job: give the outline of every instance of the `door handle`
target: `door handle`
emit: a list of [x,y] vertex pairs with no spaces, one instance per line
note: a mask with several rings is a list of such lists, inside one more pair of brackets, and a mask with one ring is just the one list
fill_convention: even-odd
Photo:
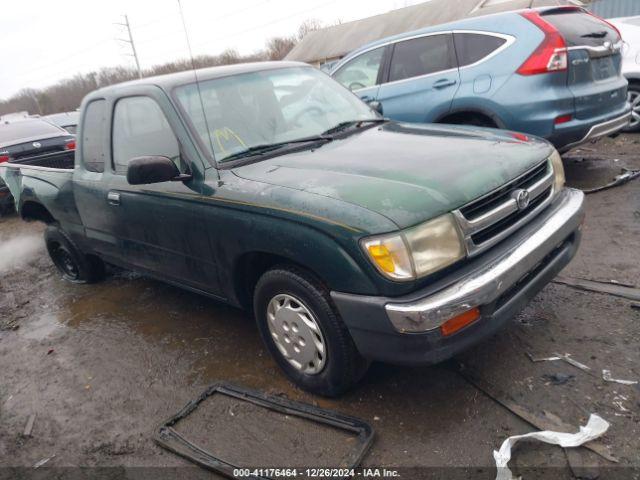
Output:
[[437,81],[433,84],[433,88],[437,89],[441,89],[455,85],[457,82],[456,80],[446,79],[442,79]]
[[109,204],[115,206],[121,205],[120,204],[120,194],[117,192],[108,192],[107,199]]

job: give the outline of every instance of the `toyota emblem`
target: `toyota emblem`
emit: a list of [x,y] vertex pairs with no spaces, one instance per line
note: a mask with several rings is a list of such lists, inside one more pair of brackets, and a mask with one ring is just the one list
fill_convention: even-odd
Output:
[[517,206],[519,210],[523,210],[527,208],[530,202],[530,198],[528,190],[520,189],[513,192],[513,196],[516,201]]
[[42,146],[41,143],[37,142],[33,142],[32,145],[35,148],[40,148]]

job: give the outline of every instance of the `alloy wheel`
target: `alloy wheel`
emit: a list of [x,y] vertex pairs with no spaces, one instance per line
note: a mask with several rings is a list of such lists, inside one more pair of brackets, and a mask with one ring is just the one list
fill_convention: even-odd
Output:
[[629,129],[634,129],[640,127],[640,91],[630,90],[628,92],[628,100],[632,107],[632,117],[630,122],[628,126]]

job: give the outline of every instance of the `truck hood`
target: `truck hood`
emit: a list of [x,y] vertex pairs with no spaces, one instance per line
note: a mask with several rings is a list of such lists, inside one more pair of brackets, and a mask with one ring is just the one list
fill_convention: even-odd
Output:
[[357,205],[385,216],[401,228],[411,226],[453,210],[503,185],[541,162],[553,152],[550,144],[543,140],[515,133],[482,128],[439,125],[420,125],[389,123],[380,127],[370,128],[344,138],[325,144],[317,149],[279,156],[232,169],[235,174],[245,179],[296,189]]

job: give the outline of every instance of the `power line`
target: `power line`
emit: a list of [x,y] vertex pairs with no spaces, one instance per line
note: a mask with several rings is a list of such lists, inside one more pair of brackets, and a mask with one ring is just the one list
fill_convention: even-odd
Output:
[[58,59],[50,63],[45,64],[23,72],[12,75],[15,78],[22,78],[34,72],[50,67],[59,65],[68,61],[69,60],[89,52],[93,50],[94,48],[112,41],[112,39],[108,38],[100,41],[84,49],[78,51],[65,54],[65,56]]
[[[244,30],[221,36],[212,38],[198,44],[194,47],[199,47],[210,44],[212,42],[219,40],[236,37],[243,34],[262,29],[263,28],[295,17],[301,15],[317,10],[332,4],[336,3],[341,0],[332,0],[315,6],[311,8],[296,12],[279,18],[269,22],[254,26]],[[166,58],[166,54],[169,53],[174,54],[178,52],[182,52],[183,50],[174,49],[168,52],[164,50],[161,54]],[[157,56],[151,57],[156,59]]]

